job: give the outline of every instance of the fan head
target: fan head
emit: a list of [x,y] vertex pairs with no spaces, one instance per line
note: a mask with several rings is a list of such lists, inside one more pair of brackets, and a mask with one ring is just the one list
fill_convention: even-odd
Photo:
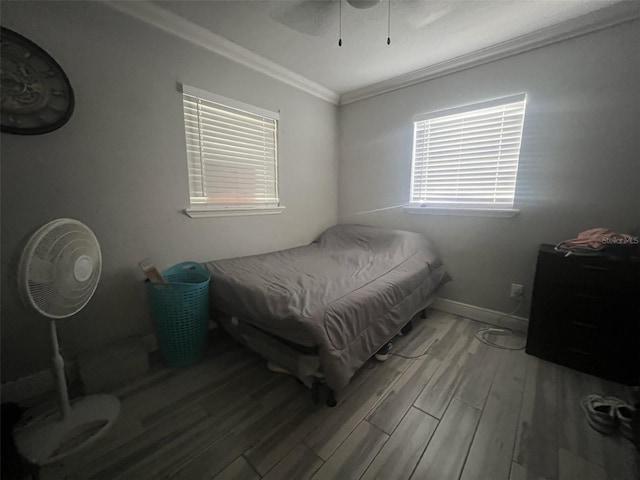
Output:
[[46,317],[53,319],[65,318],[73,315],[82,309],[93,296],[100,277],[102,262],[100,247],[95,235],[85,224],[73,219],[64,218],[52,221],[43,226],[31,236],[21,256],[18,276],[19,290],[24,302]]

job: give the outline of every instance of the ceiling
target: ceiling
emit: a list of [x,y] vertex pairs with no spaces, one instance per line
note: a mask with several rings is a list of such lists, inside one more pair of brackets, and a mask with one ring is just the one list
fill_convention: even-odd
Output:
[[386,46],[389,0],[381,0],[371,8],[361,9],[355,8],[345,0],[342,4],[342,47],[338,47],[339,3],[335,0],[269,0],[195,1],[155,0],[156,5],[340,94],[347,93],[378,82],[433,65],[561,23],[611,5],[620,0],[456,0],[438,1],[416,0],[391,0],[391,46]]

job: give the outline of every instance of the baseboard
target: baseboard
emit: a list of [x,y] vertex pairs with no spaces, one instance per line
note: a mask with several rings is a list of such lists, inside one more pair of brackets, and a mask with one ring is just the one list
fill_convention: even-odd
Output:
[[159,347],[157,338],[154,332],[149,334],[145,335],[142,337],[142,341],[148,353],[150,354],[160,349],[159,348]]
[[[0,398],[2,403],[9,402],[20,403],[53,391],[56,389],[53,372],[49,369],[45,369],[22,378],[2,384],[0,388]],[[80,381],[80,377],[77,362],[74,360],[70,361],[65,361],[65,373],[68,385],[72,385]],[[142,337],[143,343],[147,352],[151,353],[158,349],[156,334],[152,333]]]
[[47,369],[11,382],[3,383],[0,389],[0,397],[2,403],[9,402],[19,403],[27,399],[35,397],[52,390],[55,388],[53,375],[51,371]]
[[[45,394],[52,391],[56,388],[53,374],[49,368],[30,375],[5,383],[0,386],[0,401],[20,403],[25,401]],[[79,369],[75,360],[66,362],[65,369],[68,384],[72,385],[80,381]],[[146,335],[142,336],[142,341],[148,353],[151,355],[159,351],[158,341],[154,332]],[[209,331],[214,330],[217,326],[214,321],[210,321],[209,326]]]
[[432,308],[459,316],[495,326],[504,327],[522,333],[526,333],[528,325],[528,318],[511,315],[505,313],[443,298],[437,297],[431,305]]

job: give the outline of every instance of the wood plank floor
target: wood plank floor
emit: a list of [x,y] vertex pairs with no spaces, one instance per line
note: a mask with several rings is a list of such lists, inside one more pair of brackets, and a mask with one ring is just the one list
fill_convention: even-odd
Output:
[[385,363],[369,361],[338,396],[335,409],[311,404],[309,391],[289,376],[268,372],[262,359],[224,337],[215,342],[203,363],[178,370],[155,365],[150,372],[114,392],[122,401],[122,414],[107,436],[81,454],[42,469],[41,480],[60,479],[248,479],[288,480],[309,479],[561,480],[604,479],[612,480],[639,479],[638,458],[631,443],[618,435],[603,436],[589,427],[578,404],[581,397],[589,393],[614,395],[630,401],[628,388],[531,357],[522,352],[497,349],[479,342],[473,335],[482,324],[433,310],[427,319],[419,320],[409,336],[395,338],[393,352],[410,358],[393,356]]

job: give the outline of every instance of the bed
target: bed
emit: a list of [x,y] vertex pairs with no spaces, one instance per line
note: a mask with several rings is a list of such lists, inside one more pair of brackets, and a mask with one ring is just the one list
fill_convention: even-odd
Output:
[[211,275],[210,290],[211,304],[215,317],[232,336],[264,357],[294,374],[309,387],[324,383],[333,391],[342,390],[360,367],[403,328],[412,317],[430,304],[440,287],[450,279],[431,243],[422,235],[411,232],[356,225],[337,225],[325,231],[310,245],[265,254],[209,262],[205,264]]

